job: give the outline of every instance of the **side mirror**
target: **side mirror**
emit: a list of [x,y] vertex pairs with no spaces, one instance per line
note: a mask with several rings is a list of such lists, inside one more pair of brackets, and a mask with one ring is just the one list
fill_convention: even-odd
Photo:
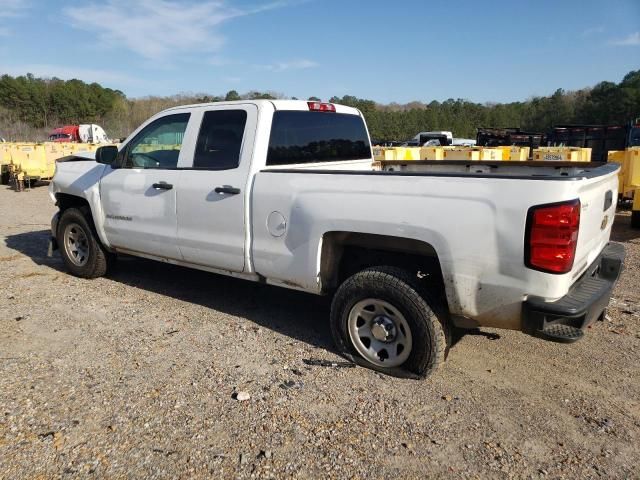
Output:
[[118,148],[113,145],[109,145],[100,147],[96,150],[95,157],[97,163],[105,164],[110,165],[114,163],[117,158],[118,154]]

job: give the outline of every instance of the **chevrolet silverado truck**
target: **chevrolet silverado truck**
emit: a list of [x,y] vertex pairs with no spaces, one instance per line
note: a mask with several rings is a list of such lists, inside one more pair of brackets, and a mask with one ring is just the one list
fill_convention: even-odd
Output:
[[571,342],[582,337],[587,326],[603,317],[625,256],[622,246],[608,241],[617,203],[617,164],[508,162],[390,162],[381,167],[373,165],[369,134],[361,111],[349,107],[318,102],[256,100],[175,107],[157,114],[132,133],[119,148],[107,145],[96,150],[94,158],[75,156],[60,160],[49,191],[59,210],[52,221],[50,250],[59,249],[66,268],[74,275],[88,279],[105,275],[119,254],[127,254],[311,293],[333,295],[329,323],[338,352],[356,363],[394,375],[425,377],[444,361],[452,328],[493,327],[518,330],[550,341]]

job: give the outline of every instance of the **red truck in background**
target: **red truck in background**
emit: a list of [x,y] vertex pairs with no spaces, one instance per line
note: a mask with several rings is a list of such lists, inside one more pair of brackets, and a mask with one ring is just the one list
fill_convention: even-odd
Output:
[[54,129],[49,136],[49,141],[63,143],[69,142],[101,144],[102,143],[110,143],[110,140],[107,136],[105,131],[99,125],[93,124],[81,124],[79,125],[69,125]]

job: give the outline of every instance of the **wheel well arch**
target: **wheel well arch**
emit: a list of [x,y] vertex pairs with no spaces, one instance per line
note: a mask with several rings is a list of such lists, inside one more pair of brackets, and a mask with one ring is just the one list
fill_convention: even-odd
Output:
[[325,233],[322,238],[322,246],[320,254],[320,265],[319,274],[323,290],[328,291],[334,290],[345,280],[352,275],[366,268],[384,265],[402,268],[415,274],[430,291],[446,304],[446,296],[443,276],[439,258],[435,248],[429,243],[419,240],[408,238],[366,233],[335,231]]
[[59,192],[55,194],[56,204],[59,210],[58,223],[67,209],[74,208],[80,210],[88,221],[99,243],[109,252],[114,252],[104,235],[104,231],[102,231],[96,223],[96,219],[94,216],[94,211],[91,205],[87,199],[76,195]]
[[77,208],[81,209],[85,207],[87,208],[89,213],[91,212],[90,205],[88,201],[84,198],[74,195],[63,193],[55,193],[56,205],[57,205],[61,213],[70,208]]

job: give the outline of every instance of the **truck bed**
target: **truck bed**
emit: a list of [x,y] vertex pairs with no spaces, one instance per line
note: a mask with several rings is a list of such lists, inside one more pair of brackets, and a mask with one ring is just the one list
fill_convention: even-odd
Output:
[[422,161],[386,161],[380,162],[381,171],[418,174],[462,175],[477,176],[487,175],[496,178],[515,178],[532,179],[536,178],[547,179],[573,179],[592,178],[612,172],[617,169],[617,165],[597,162],[536,162],[502,161],[498,162],[492,161],[453,161],[426,160]]
[[[293,282],[301,288],[310,291],[321,289],[319,282],[321,240],[329,232],[357,232],[413,239],[427,243],[436,251],[442,270],[451,313],[479,320],[482,325],[520,329],[521,304],[529,295],[551,300],[561,298],[607,245],[615,209],[618,165],[593,163],[424,161],[384,162],[383,171],[364,170],[359,162],[350,169],[333,169],[328,165],[263,169],[256,174],[251,197],[251,223],[257,226],[252,235],[253,256],[256,271],[267,278]],[[572,271],[549,280],[549,274],[524,267],[524,243],[527,215],[531,206],[549,204],[580,199],[582,203],[582,217],[575,262]],[[281,218],[286,231],[285,242],[264,230],[265,219],[274,214]]]
[[361,175],[365,174],[376,175],[397,175],[447,177],[477,177],[517,179],[566,180],[575,180],[598,177],[615,171],[619,168],[617,164],[613,164],[597,162],[543,162],[529,161],[525,162],[513,161],[485,161],[433,160],[391,160],[374,162],[373,168],[363,168],[362,162],[351,162],[351,164],[341,164],[337,169],[333,164],[297,165],[292,165],[285,168],[270,168],[262,171],[289,173],[328,173],[333,172],[343,174]]

